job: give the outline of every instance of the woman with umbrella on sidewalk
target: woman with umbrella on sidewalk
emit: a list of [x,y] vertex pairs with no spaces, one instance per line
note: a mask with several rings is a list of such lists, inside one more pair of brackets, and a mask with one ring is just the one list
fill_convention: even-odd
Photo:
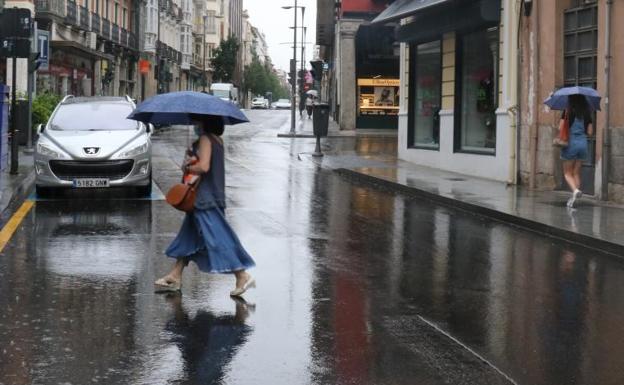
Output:
[[559,127],[559,137],[555,140],[555,144],[561,146],[560,157],[563,162],[563,171],[565,180],[573,194],[567,202],[567,208],[573,208],[576,202],[583,194],[581,188],[581,172],[582,164],[588,155],[588,142],[587,137],[594,134],[592,118],[592,111],[600,109],[600,97],[596,90],[586,87],[565,87],[552,94],[545,102],[550,108],[563,111]]
[[142,122],[174,124],[195,124],[198,138],[187,152],[183,167],[185,176],[194,176],[199,178],[193,210],[187,213],[177,236],[168,248],[165,254],[177,260],[171,271],[154,283],[158,291],[181,291],[182,272],[190,261],[194,261],[202,272],[234,274],[236,278],[235,288],[230,292],[230,296],[239,296],[255,285],[255,281],[246,270],[256,265],[242,245],[225,218],[225,180],[223,135],[225,123],[235,124],[249,121],[244,114],[233,104],[210,95],[193,92],[178,92],[155,96],[143,103],[128,117]]

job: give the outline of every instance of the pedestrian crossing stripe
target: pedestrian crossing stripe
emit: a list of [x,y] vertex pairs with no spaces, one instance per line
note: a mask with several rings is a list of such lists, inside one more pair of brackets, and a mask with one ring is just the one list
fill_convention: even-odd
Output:
[[30,200],[26,200],[22,205],[13,215],[4,227],[0,231],[0,254],[8,243],[19,226],[23,220],[31,210],[35,203]]

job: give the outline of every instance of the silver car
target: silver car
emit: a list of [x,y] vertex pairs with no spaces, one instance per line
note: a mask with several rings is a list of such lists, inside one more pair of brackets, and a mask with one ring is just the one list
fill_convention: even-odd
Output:
[[35,155],[36,189],[38,194],[43,195],[56,188],[105,188],[123,186],[135,187],[141,195],[149,195],[151,191],[152,173],[151,166],[151,133],[154,127],[125,118],[136,108],[134,102],[128,97],[80,97],[66,96],[55,109],[46,125],[38,128],[39,138],[37,142]]

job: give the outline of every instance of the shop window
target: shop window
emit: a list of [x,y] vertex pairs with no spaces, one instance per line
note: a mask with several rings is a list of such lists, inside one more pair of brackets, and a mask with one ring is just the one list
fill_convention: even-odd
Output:
[[496,145],[496,113],[498,98],[499,29],[494,27],[486,30],[482,30],[461,36],[457,52],[458,56],[456,95],[457,100],[455,114],[456,124],[455,147],[457,151],[494,154]]
[[442,64],[441,40],[410,46],[412,68],[411,66],[410,93],[409,130],[409,146],[421,148],[439,149],[440,120],[439,115],[441,103]]

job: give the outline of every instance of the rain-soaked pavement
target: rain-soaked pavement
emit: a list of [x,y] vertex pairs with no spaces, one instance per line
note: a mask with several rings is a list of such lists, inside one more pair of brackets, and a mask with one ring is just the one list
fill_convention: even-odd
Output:
[[[185,274],[182,296],[154,294],[152,284],[172,263],[162,254],[181,224],[181,216],[156,194],[154,200],[137,200],[117,195],[88,197],[62,196],[50,201],[38,201],[0,257],[0,384],[532,384],[623,384],[624,375],[624,264],[607,256],[506,225],[362,185],[353,184],[296,156],[313,148],[313,139],[276,139],[278,128],[289,120],[288,112],[250,111],[254,125],[227,128],[228,218],[258,265],[253,271],[259,287],[246,295],[247,303],[233,301],[227,294],[234,284],[231,276],[200,274],[193,265]],[[187,138],[179,131],[168,130],[154,137],[156,180],[164,191],[179,176],[176,168]],[[375,148],[365,139],[338,139],[344,147]]]

